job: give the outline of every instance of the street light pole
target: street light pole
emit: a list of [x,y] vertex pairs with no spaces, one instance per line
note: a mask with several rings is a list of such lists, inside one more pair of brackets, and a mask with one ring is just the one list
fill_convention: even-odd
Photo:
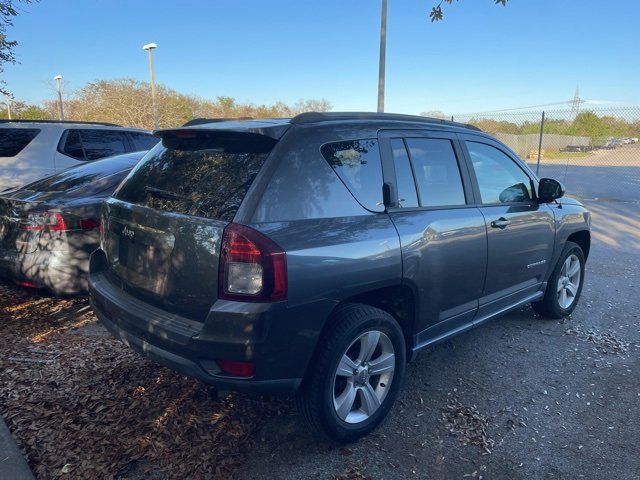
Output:
[[154,129],[158,129],[158,117],[156,101],[156,92],[155,77],[153,57],[153,50],[158,46],[154,43],[150,43],[143,46],[143,49],[148,51],[149,63],[150,76],[151,90],[152,99],[153,119]]
[[385,90],[386,43],[386,34],[387,12],[387,0],[382,0],[381,21],[380,35],[379,68],[378,97],[377,112],[384,112]]
[[57,88],[59,107],[59,119],[60,121],[64,121],[64,113],[62,95],[62,89],[61,84],[62,76],[58,75],[53,78],[57,81]]

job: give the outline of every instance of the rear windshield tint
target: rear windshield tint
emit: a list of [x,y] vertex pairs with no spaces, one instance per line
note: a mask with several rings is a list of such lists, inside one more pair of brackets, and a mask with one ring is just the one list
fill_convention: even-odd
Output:
[[182,214],[231,221],[274,144],[275,140],[259,135],[228,132],[187,134],[195,135],[189,138],[167,138],[150,152],[120,187],[114,196],[121,200],[155,209]]
[[0,128],[0,157],[11,157],[15,156],[19,153],[37,136],[41,129],[8,128]]
[[137,162],[139,155],[124,155],[110,159],[100,160],[67,169],[38,181],[24,187],[24,190],[40,192],[62,192],[72,190],[81,187],[87,187],[92,192],[97,192],[111,187],[115,188]]

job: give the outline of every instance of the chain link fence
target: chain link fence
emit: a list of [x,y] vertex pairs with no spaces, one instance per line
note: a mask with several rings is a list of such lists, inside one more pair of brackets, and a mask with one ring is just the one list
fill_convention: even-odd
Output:
[[640,107],[593,109],[583,107],[579,109],[547,111],[506,112],[460,115],[452,117],[455,121],[472,124],[493,135],[512,149],[536,171],[540,177],[552,177],[564,183],[569,194],[586,200],[614,201],[640,203]]

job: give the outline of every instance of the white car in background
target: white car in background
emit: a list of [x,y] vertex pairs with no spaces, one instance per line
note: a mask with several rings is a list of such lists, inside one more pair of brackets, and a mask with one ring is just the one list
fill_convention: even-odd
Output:
[[0,191],[16,188],[45,177],[66,168],[110,156],[137,151],[149,150],[160,140],[148,131],[140,129],[126,128],[104,123],[46,121],[0,120]]

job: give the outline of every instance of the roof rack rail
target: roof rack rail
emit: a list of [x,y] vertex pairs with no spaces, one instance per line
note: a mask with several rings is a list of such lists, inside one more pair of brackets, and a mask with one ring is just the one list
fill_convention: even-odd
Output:
[[50,123],[55,124],[59,123],[66,124],[82,124],[99,125],[108,126],[121,127],[121,125],[111,123],[103,122],[83,121],[65,120],[43,120],[11,119],[0,119],[0,123]]
[[188,121],[182,125],[184,127],[204,124],[208,123],[212,123],[228,121],[243,120],[253,120],[253,117],[232,117],[234,118],[229,117],[225,118],[221,117],[222,118],[195,118]]
[[434,123],[481,131],[481,129],[473,125],[436,118],[412,115],[389,113],[359,112],[306,112],[296,116],[291,119],[291,124],[305,124],[329,121],[356,120],[392,120],[410,122],[428,123],[432,124]]

